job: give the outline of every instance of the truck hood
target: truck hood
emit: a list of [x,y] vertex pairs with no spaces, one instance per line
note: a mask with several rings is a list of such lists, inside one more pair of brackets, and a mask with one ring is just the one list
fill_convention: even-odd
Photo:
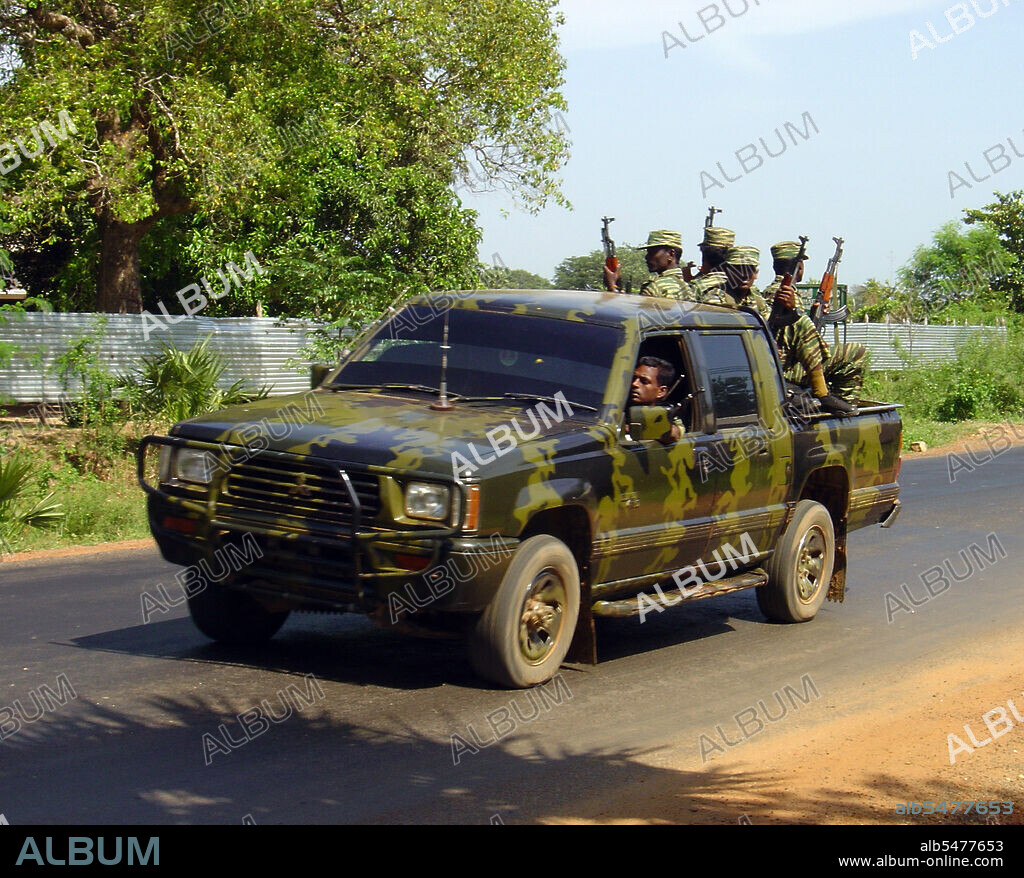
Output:
[[[565,406],[531,402],[458,404],[450,413],[430,410],[432,399],[424,394],[316,390],[294,395],[270,398],[226,409],[176,424],[169,433],[175,437],[278,451],[355,464],[452,476],[454,455],[460,455],[474,467],[495,457],[495,450],[524,446],[595,425],[596,415],[589,411],[567,412]],[[486,435],[493,430],[494,442]]]

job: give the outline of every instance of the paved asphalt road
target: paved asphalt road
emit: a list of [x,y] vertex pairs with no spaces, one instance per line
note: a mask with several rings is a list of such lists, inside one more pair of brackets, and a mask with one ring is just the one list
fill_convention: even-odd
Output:
[[[154,549],[0,566],[0,810],[12,824],[239,823],[249,814],[256,823],[421,822],[487,823],[496,814],[507,824],[574,814],[574,803],[668,771],[656,765],[658,752],[690,754],[696,770],[680,774],[680,783],[707,793],[720,781],[712,763],[702,770],[698,739],[721,725],[729,738],[739,738],[733,715],[763,699],[776,712],[773,695],[788,686],[808,697],[774,728],[812,724],[830,711],[855,712],[871,686],[899,680],[906,664],[946,655],[964,640],[978,641],[1024,623],[1018,569],[1024,553],[1024,448],[1017,448],[949,481],[946,457],[907,461],[902,471],[904,513],[893,530],[863,529],[851,537],[849,591],[844,605],[827,604],[810,625],[765,623],[751,591],[636,620],[607,620],[599,627],[599,666],[562,668],[559,686],[547,686],[548,698],[489,689],[470,673],[459,643],[414,640],[377,630],[363,618],[295,614],[267,647],[244,649],[211,645],[194,629],[181,606],[142,624],[140,594],[164,582],[172,595],[174,571]],[[948,559],[962,580],[928,602],[920,574]],[[912,614],[890,601],[888,623],[885,594],[905,584],[919,605]],[[250,715],[250,737],[237,717],[263,702],[282,719],[272,724]],[[801,686],[808,674],[820,699]]]

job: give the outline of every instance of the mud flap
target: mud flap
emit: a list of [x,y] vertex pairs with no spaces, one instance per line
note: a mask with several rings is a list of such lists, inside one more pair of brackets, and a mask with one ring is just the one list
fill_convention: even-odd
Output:
[[847,574],[846,528],[843,522],[842,534],[836,534],[836,542],[834,556],[833,574],[829,584],[827,600],[840,603],[844,602]]
[[566,662],[597,665],[596,644],[596,636],[593,618],[589,587],[585,587],[582,594],[576,627],[570,647],[565,659]]

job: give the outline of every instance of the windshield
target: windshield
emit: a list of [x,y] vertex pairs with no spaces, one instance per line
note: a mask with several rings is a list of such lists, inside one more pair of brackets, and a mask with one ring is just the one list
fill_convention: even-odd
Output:
[[[621,343],[622,331],[613,327],[518,314],[453,308],[449,310],[448,392],[463,397],[501,397],[505,394],[532,395],[550,397],[561,391],[569,401],[600,408],[614,356]],[[332,386],[351,385],[365,386],[406,385],[440,388],[442,351],[441,344],[446,317],[427,306],[416,305],[399,312],[357,351],[333,380]]]

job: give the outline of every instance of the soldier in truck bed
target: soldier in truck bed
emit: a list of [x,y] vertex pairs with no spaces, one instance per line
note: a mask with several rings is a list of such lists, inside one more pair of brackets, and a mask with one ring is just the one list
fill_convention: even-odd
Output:
[[702,265],[698,275],[690,284],[699,302],[705,293],[724,285],[725,277],[722,266],[729,248],[735,245],[735,233],[723,227],[705,227],[703,240],[699,247],[702,253]]
[[[823,367],[828,351],[809,318],[803,317],[807,324],[802,324],[800,318],[792,325],[803,328],[793,337],[791,346],[784,352],[779,349],[784,371],[789,367],[791,374],[799,367],[805,380],[796,383],[809,388],[823,410],[837,414],[850,414],[856,411],[855,407],[831,393],[824,377]],[[771,309],[766,300],[752,288],[758,273],[760,254],[756,247],[743,246],[730,248],[723,265],[726,281],[724,286],[708,292],[703,298],[704,303],[736,308],[746,306],[758,312],[767,322]],[[793,287],[781,286],[775,290],[771,287],[766,291],[782,297],[784,301],[796,300]],[[785,331],[780,330],[774,334],[778,345],[778,336]]]
[[[779,350],[785,379],[794,384],[813,387],[816,397],[821,387],[815,385],[816,377],[812,368],[816,362],[821,365],[822,379],[828,391],[834,396],[848,403],[854,403],[862,390],[867,351],[863,345],[854,343],[840,345],[830,352],[828,344],[823,340],[813,322],[800,308],[800,316],[798,320],[775,331],[774,336]],[[782,286],[784,276],[789,275],[799,284],[805,274],[803,261],[797,259],[801,245],[795,241],[785,241],[774,245],[771,249],[775,278],[765,291],[765,298],[771,302],[780,291],[786,308],[795,308],[797,304],[795,288]]]
[[[682,253],[682,240],[679,232],[668,230],[657,230],[650,233],[646,244],[636,248],[646,250],[645,262],[652,277],[640,287],[640,295],[676,299],[682,301],[697,302],[690,286],[684,279],[679,263]],[[605,284],[609,291],[618,292],[620,278],[618,272],[613,272],[605,265]]]

